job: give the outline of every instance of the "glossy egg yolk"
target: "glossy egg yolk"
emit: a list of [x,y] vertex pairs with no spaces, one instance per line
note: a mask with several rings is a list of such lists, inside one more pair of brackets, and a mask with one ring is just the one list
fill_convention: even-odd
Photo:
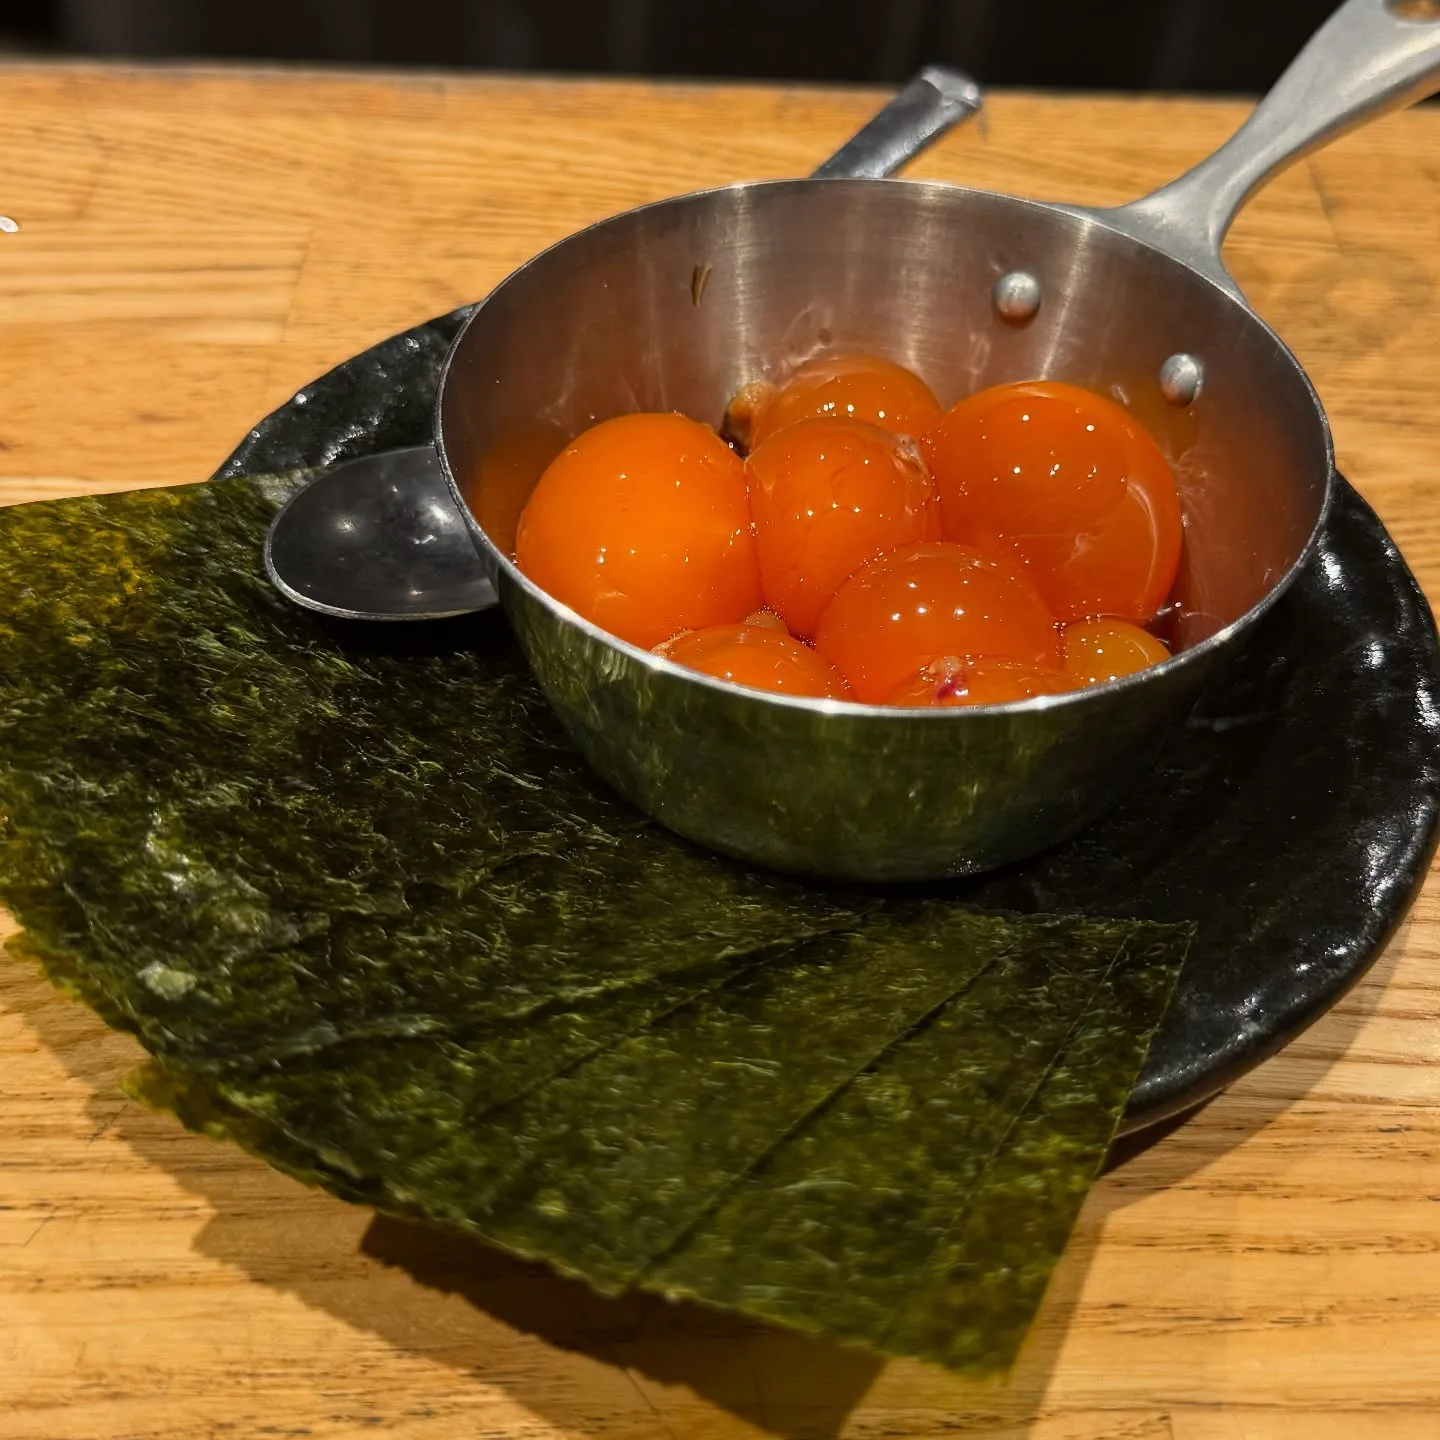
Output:
[[849,690],[842,676],[811,648],[768,625],[719,625],[692,631],[656,647],[656,652],[676,663],[744,687],[798,696],[849,699]]
[[1064,666],[1076,685],[1092,686],[1135,673],[1168,658],[1170,653],[1162,642],[1136,625],[1114,619],[1103,618],[1074,623],[1065,627],[1062,633]]
[[813,419],[798,422],[774,434],[751,452],[745,470],[765,602],[796,636],[811,637],[825,607],[846,578],[867,561],[907,542],[940,538],[940,514],[928,473],[914,443],[863,422]]
[[1007,547],[1025,560],[1047,604],[1061,621],[1106,614],[1144,623],[1160,609],[1173,583],[1182,544],[1181,510],[1173,476],[1155,440],[1120,405],[1079,387],[1051,380],[992,387],[965,399],[949,410],[923,442],[942,506],[945,537],[992,551]]
[[582,433],[555,458],[541,476],[519,519],[515,555],[517,566],[537,586],[610,634],[647,649],[681,631],[740,620],[760,606],[762,598],[742,462],[711,429],[678,414],[632,414],[606,421]]
[[1076,686],[1076,682],[1063,672],[997,659],[966,660],[955,657],[944,657],[897,688],[887,699],[886,705],[915,708],[930,707],[992,705],[1021,701],[1040,695],[1061,693]]
[[822,616],[815,637],[816,649],[842,672],[859,702],[883,705],[905,684],[943,657],[1000,658],[1042,669],[1059,670],[1061,657],[1055,622],[1019,562],[1006,556],[990,556],[960,544],[933,542],[904,546],[866,565],[845,581]]
[[861,354],[844,354],[813,359],[800,366],[779,389],[764,395],[755,407],[747,438],[751,449],[785,427],[808,418],[859,420],[895,433],[918,437],[934,426],[943,411],[928,386],[908,369],[880,357]]

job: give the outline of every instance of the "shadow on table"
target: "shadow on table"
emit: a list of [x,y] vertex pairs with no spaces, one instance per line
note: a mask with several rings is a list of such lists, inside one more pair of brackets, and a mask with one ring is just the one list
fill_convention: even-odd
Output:
[[[376,1215],[361,1239],[361,1252],[388,1267],[398,1269],[425,1289],[456,1296],[484,1315],[551,1348],[574,1353],[634,1373],[663,1386],[684,1386],[704,1401],[778,1435],[830,1440],[872,1385],[883,1363],[867,1354],[689,1303],[668,1303],[659,1297],[633,1294],[614,1299],[597,1296],[584,1285],[464,1237],[448,1235],[419,1224]],[[801,1402],[796,1407],[775,1391],[780,1357],[795,1378],[787,1388]],[[545,1399],[536,1393],[517,1393],[508,1378],[503,1382],[527,1407],[544,1413]],[[644,1387],[639,1389],[663,1426],[663,1413]],[[532,1346],[537,1367],[543,1352]],[[574,1414],[550,1418],[574,1422]]]
[[[1403,930],[1362,987],[1323,1021],[1326,1045],[1289,1093],[1259,1091],[1251,1081],[1244,1103],[1206,1106],[1188,1122],[1126,1142],[1111,1156],[1109,1181],[1093,1192],[1015,1370],[1004,1385],[967,1382],[918,1365],[886,1363],[867,1353],[691,1304],[638,1295],[606,1300],[577,1283],[478,1243],[341,1204],[288,1180],[238,1151],[198,1142],[170,1119],[131,1105],[117,1112],[118,1081],[136,1057],[132,1044],[78,1018],[76,1009],[13,961],[0,968],[0,1001],[23,1014],[71,1073],[93,1087],[87,1104],[99,1123],[206,1202],[213,1212],[195,1241],[197,1250],[411,1354],[450,1365],[560,1426],[583,1425],[586,1434],[633,1433],[637,1394],[657,1435],[680,1436],[714,1428],[709,1405],[783,1440],[834,1440],[867,1393],[902,1426],[922,1410],[970,1436],[1022,1440],[1041,1413],[1056,1362],[1110,1214],[1206,1168],[1304,1097],[1344,1052],[1377,1004],[1406,941]],[[605,1367],[615,1384],[604,1385],[575,1371],[575,1356]],[[356,1267],[357,1253],[380,1266]]]

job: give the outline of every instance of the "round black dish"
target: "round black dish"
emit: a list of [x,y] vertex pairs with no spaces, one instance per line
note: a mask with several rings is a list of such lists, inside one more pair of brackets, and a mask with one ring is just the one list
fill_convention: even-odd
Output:
[[[975,903],[1025,911],[1066,911],[1197,922],[1198,936],[1126,1114],[1127,1133],[1164,1120],[1201,1102],[1270,1055],[1331,1006],[1366,970],[1402,918],[1426,874],[1440,816],[1440,649],[1430,609],[1374,511],[1342,480],[1326,534],[1313,560],[1265,622],[1247,654],[1208,690],[1184,727],[1107,816],[1079,837],[1022,865],[953,886],[944,893]],[[318,379],[258,424],[216,476],[311,467],[432,439],[432,405],[441,364],[463,310],[390,338]]]

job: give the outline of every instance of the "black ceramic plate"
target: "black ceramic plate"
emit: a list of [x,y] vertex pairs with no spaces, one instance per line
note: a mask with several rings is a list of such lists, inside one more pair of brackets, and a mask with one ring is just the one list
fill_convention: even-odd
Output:
[[[1131,1102],[1126,1129],[1137,1130],[1192,1107],[1271,1054],[1333,1004],[1367,969],[1419,890],[1435,842],[1440,784],[1440,653],[1431,611],[1375,514],[1342,479],[1323,544],[1232,671],[1210,688],[1183,729],[1106,818],[1069,843],[1022,865],[962,884],[959,894],[978,903],[1024,910],[1074,911],[1198,922],[1198,938]],[[222,476],[288,470],[430,440],[437,374],[463,311],[396,336],[333,370],[260,422],[218,473]]]

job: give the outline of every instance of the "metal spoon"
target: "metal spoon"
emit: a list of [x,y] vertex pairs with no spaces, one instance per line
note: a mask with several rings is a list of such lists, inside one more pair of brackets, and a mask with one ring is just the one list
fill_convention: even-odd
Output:
[[[266,542],[263,560],[270,579],[289,600],[319,612],[351,619],[404,620],[443,618],[495,605],[494,568],[478,553],[449,490],[434,448],[424,446],[347,461],[318,476],[274,517]],[[817,176],[887,176],[981,106],[979,88],[969,76],[942,66],[927,66],[910,81],[858,134],[813,173]]]
[[264,548],[264,565],[271,580],[288,599],[313,610],[342,618],[374,620],[438,619],[487,608],[497,602],[492,566],[480,555],[452,498],[435,447],[427,445],[348,460],[326,471],[292,497],[273,519]]

